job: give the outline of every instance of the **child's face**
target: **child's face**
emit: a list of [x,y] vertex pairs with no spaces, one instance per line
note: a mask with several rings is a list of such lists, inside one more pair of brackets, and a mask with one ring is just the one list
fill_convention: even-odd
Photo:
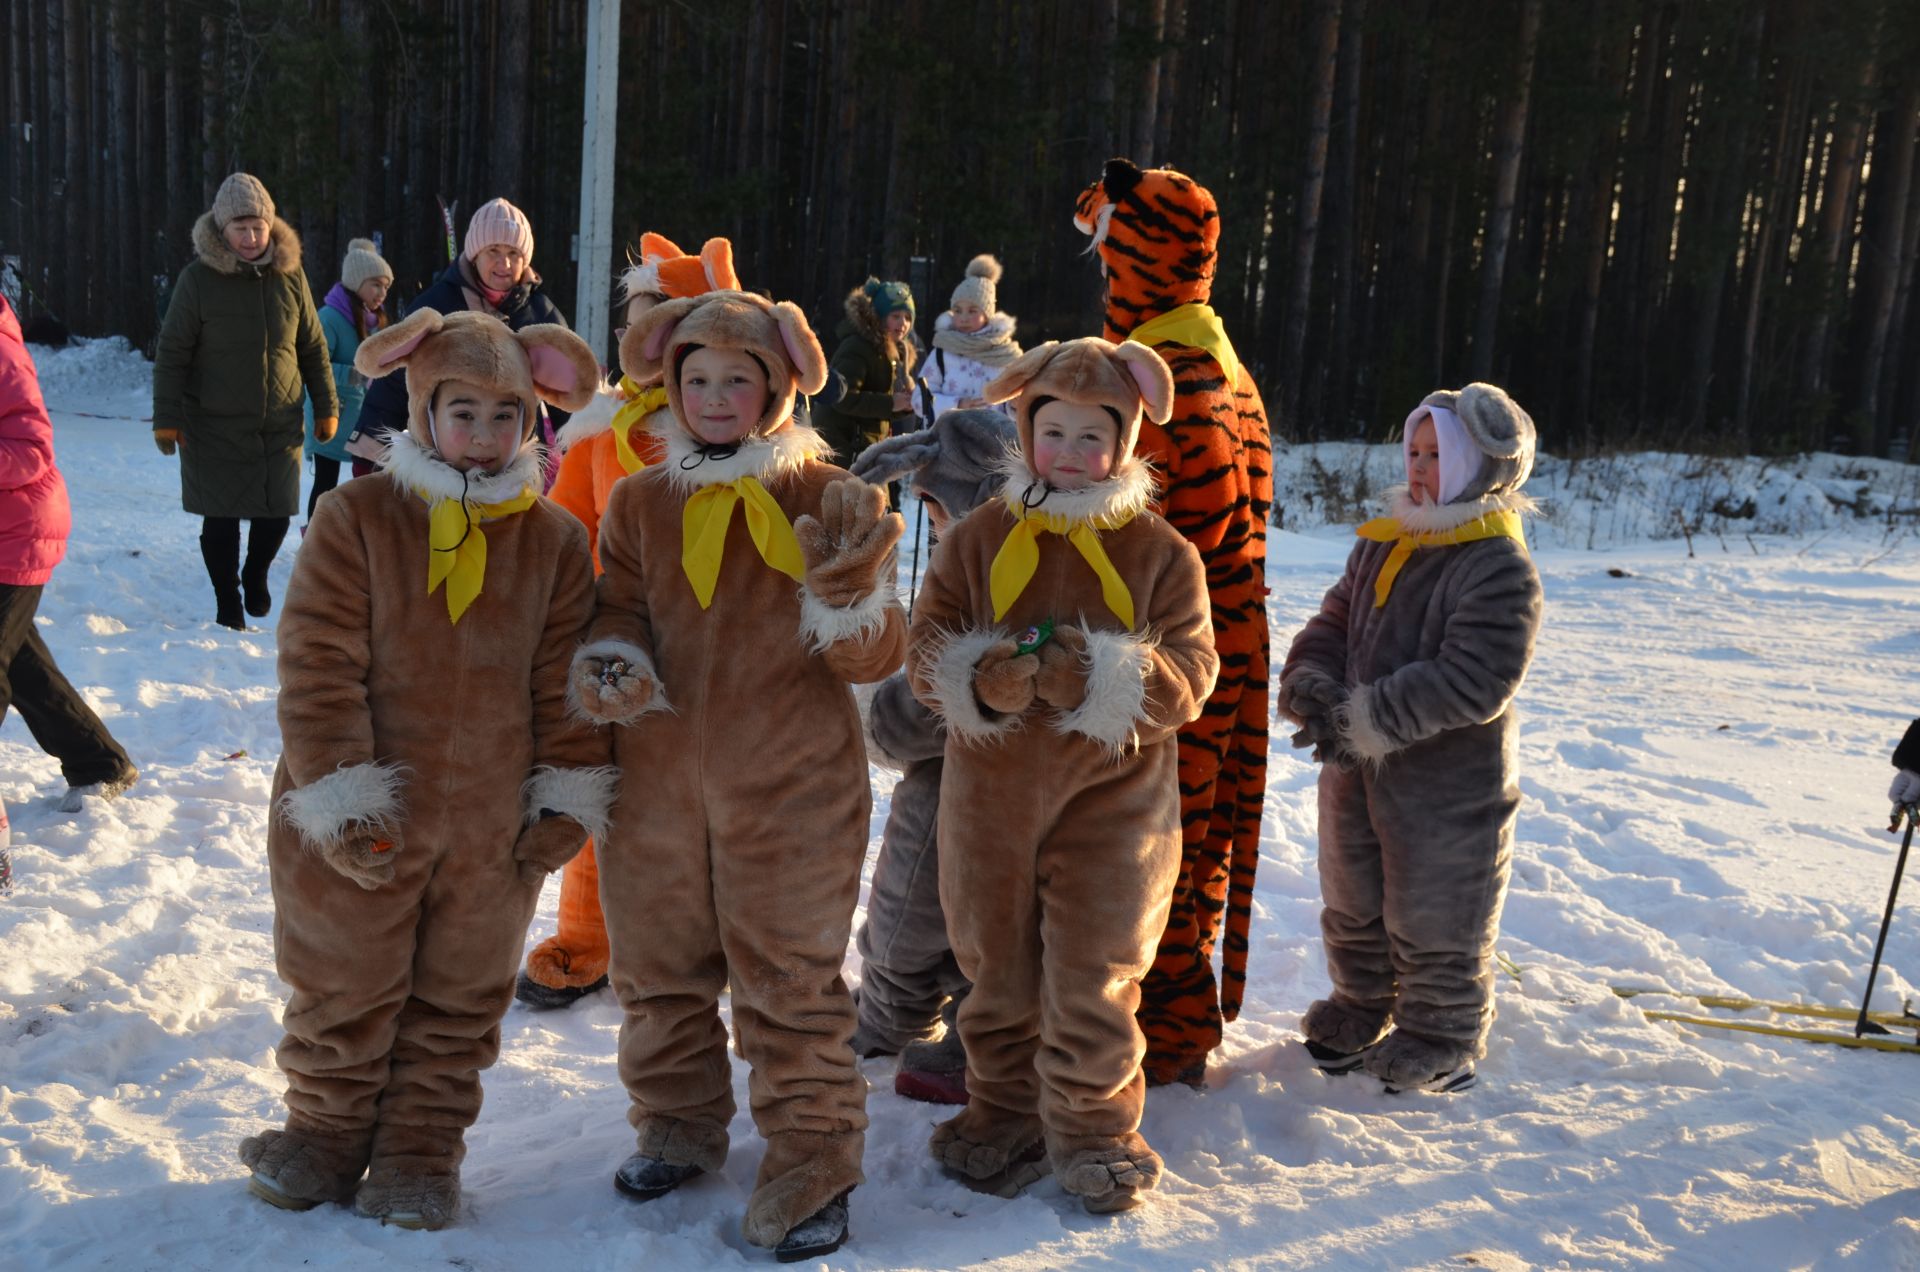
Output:
[[382,305],[390,287],[390,280],[383,278],[373,278],[362,283],[355,292],[364,305],[371,309],[377,309]]
[[463,381],[451,380],[442,382],[436,390],[432,421],[432,434],[437,452],[449,465],[462,472],[477,470],[492,473],[500,471],[518,452],[522,439],[522,403],[516,398]]
[[226,223],[223,232],[226,242],[243,261],[251,261],[260,256],[267,246],[269,237],[269,225],[263,218],[252,216],[235,217]]
[[754,430],[767,410],[770,392],[766,374],[755,360],[742,350],[702,347],[686,357],[680,368],[681,399],[688,429],[703,442],[712,445],[728,445],[739,441]]
[[504,243],[486,246],[474,260],[476,271],[485,286],[494,291],[506,291],[518,283],[527,263],[526,256],[515,247]]
[[1407,452],[1407,477],[1411,494],[1416,502],[1434,504],[1439,503],[1440,467],[1436,428],[1430,417],[1424,417],[1416,428]]
[[987,316],[982,307],[972,301],[961,301],[953,304],[950,311],[952,329],[963,334],[971,334],[982,330],[987,322]]
[[883,321],[884,328],[888,335],[897,341],[905,336],[912,324],[912,314],[903,309],[893,311],[887,314]]
[[1034,418],[1033,465],[1036,475],[1058,490],[1078,490],[1105,479],[1112,473],[1118,430],[1113,418],[1103,407],[1055,401],[1044,404]]

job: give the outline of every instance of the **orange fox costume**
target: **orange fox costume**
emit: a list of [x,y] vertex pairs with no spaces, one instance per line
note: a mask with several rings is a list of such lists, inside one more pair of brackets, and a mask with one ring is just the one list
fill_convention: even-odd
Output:
[[[666,408],[665,390],[656,384],[641,385],[623,376],[618,387],[602,387],[593,403],[570,419],[556,440],[563,456],[550,496],[585,525],[597,575],[599,568],[599,527],[615,483],[664,455],[664,444],[653,428]],[[527,954],[526,976],[538,989],[561,992],[551,997],[564,1001],[566,991],[580,991],[596,985],[607,975],[609,957],[607,931],[599,896],[599,875],[595,846],[591,839],[562,874],[556,932]],[[641,239],[641,263],[626,271],[622,291],[627,302],[645,296],[659,301],[739,288],[728,239],[710,238],[697,256],[688,255],[662,235],[647,231]]]

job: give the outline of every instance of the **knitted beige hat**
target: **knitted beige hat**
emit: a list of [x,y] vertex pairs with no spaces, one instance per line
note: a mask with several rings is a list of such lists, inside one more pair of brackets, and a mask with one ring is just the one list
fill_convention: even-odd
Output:
[[990,317],[997,311],[997,283],[1002,274],[1002,265],[992,254],[982,254],[975,257],[967,266],[965,279],[953,290],[949,305],[957,305],[964,301],[971,301],[979,306]]
[[229,175],[220,186],[211,209],[216,226],[223,230],[230,221],[244,217],[258,217],[271,223],[275,215],[275,205],[264,184],[248,173],[236,172]]
[[387,262],[379,254],[373,241],[363,238],[356,238],[350,241],[341,269],[341,281],[349,291],[357,291],[366,281],[382,277],[391,283],[395,275]]
[[530,267],[534,251],[534,238],[529,219],[521,210],[503,198],[496,198],[475,209],[465,233],[464,254],[469,259],[476,259],[489,246],[500,244],[517,248]]

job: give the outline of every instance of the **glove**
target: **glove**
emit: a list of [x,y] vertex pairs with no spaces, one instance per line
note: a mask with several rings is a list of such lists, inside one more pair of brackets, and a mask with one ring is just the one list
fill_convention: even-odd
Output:
[[1062,625],[1054,629],[1051,637],[1037,652],[1039,667],[1035,682],[1035,693],[1038,698],[1063,711],[1075,710],[1084,702],[1087,693],[1086,638],[1084,631],[1074,626]]
[[1889,790],[1889,798],[1895,806],[1907,806],[1920,804],[1920,773],[1912,770],[1901,770],[1897,774]]
[[164,456],[173,456],[176,452],[180,439],[180,430],[173,428],[155,428],[153,432],[153,438],[158,449]]
[[354,820],[345,826],[337,837],[323,842],[319,847],[320,856],[328,865],[366,890],[373,890],[392,881],[395,875],[394,859],[401,847],[397,837],[372,823]]
[[1019,714],[1032,704],[1036,693],[1035,681],[1040,668],[1040,659],[1034,654],[1020,655],[1014,642],[1002,641],[987,649],[975,665],[973,681],[975,695],[981,704],[992,711],[1004,714]]
[[868,598],[878,586],[881,570],[906,529],[902,517],[887,510],[884,488],[847,477],[831,482],[823,489],[819,514],[802,516],[793,525],[805,564],[804,585],[821,603],[844,609]]
[[543,810],[540,819],[525,828],[514,845],[513,854],[522,883],[537,885],[549,874],[563,867],[581,850],[587,838],[587,831],[572,817]]
[[571,675],[582,710],[591,719],[599,723],[624,724],[638,717],[653,703],[660,690],[659,682],[653,675],[621,659],[591,656],[574,659]]
[[330,442],[337,433],[338,421],[337,415],[329,417],[317,417],[314,421],[314,436],[317,441],[323,443]]

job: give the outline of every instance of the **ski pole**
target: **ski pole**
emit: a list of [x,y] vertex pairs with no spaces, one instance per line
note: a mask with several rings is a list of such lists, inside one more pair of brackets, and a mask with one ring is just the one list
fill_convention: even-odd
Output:
[[924,527],[925,509],[924,498],[916,498],[916,513],[911,557],[909,603],[907,613],[911,614],[917,590],[920,550],[920,543]]
[[1854,1029],[1854,1035],[1857,1039],[1864,1033],[1889,1034],[1889,1030],[1869,1019],[1868,1012],[1873,987],[1896,902],[1898,891],[1913,838],[1916,820],[1920,820],[1920,812],[1914,805],[1896,806],[1894,813],[1894,825],[1888,829],[1897,828],[1900,816],[1905,813],[1906,827],[1873,957],[1865,994]]

